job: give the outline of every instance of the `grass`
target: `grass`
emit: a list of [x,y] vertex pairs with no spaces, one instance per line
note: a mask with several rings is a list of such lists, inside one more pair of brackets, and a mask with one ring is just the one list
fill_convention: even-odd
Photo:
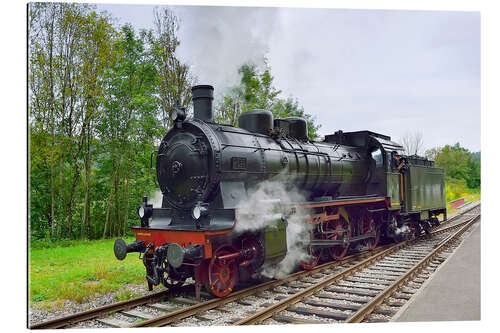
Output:
[[451,209],[449,202],[463,197],[466,203],[480,200],[481,196],[481,192],[480,189],[471,189],[466,186],[464,182],[446,182],[446,196],[448,216],[449,215],[454,213],[458,210],[454,209]]
[[[29,264],[29,297],[30,305],[35,305],[40,308],[59,308],[64,305],[64,300],[72,300],[78,302],[83,302],[112,291],[118,291],[117,296],[118,300],[124,300],[138,296],[123,288],[127,284],[142,284],[146,286],[144,277],[145,271],[142,261],[138,259],[138,253],[130,253],[122,262],[116,259],[113,252],[114,239],[109,240],[87,241],[74,241],[63,243],[62,247],[55,243],[51,244],[33,243],[30,249]],[[132,237],[128,238],[127,242],[133,241]]]

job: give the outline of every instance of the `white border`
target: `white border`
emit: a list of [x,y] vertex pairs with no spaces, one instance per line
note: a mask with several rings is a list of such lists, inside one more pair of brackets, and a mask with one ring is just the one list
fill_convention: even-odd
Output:
[[[366,325],[334,327],[343,331],[352,329],[359,330],[368,329],[372,331],[403,330],[410,332],[424,329],[457,331],[462,329],[475,330],[498,326],[498,318],[494,301],[499,298],[496,277],[498,269],[494,267],[498,261],[498,222],[493,217],[493,206],[497,197],[494,192],[498,187],[498,177],[496,171],[498,167],[498,125],[500,74],[498,65],[500,57],[498,38],[500,27],[500,15],[495,1],[481,0],[430,1],[384,0],[370,1],[366,0],[310,1],[279,0],[229,1],[158,0],[146,2],[152,4],[272,6],[337,8],[477,11],[481,13],[481,107],[482,192],[483,221],[481,237],[481,262],[482,313],[480,322],[461,322]],[[5,290],[2,304],[4,317],[8,317],[12,325],[5,328],[24,329],[26,324],[26,194],[27,183],[26,174],[26,2],[20,1],[2,2],[1,14],[2,34],[2,77],[1,81],[2,103],[2,119],[0,132],[2,136],[2,196],[0,201],[3,209],[2,223],[3,229],[2,246],[4,256],[7,260],[3,263],[4,271],[1,284]],[[310,329],[321,330],[331,329],[331,326],[286,326],[277,328],[281,330],[301,331]],[[97,0],[93,3],[139,4],[140,0],[130,1]],[[213,332],[234,331],[234,327],[207,329]],[[245,327],[237,330],[246,332],[254,331],[255,327]],[[5,301],[13,298],[13,303]],[[266,327],[262,329],[274,329],[274,327]],[[443,130],[449,130],[444,126]]]

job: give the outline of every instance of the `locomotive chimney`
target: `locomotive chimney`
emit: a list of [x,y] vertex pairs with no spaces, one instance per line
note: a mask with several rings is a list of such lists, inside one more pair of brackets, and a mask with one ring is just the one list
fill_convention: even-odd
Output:
[[213,111],[212,107],[213,95],[214,88],[210,85],[198,85],[192,87],[192,94],[194,113],[194,118],[208,122],[213,122]]

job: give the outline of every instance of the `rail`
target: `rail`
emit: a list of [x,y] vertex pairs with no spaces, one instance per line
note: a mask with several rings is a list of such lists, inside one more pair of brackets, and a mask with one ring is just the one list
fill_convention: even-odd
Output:
[[395,290],[400,287],[403,283],[409,279],[420,269],[433,258],[452,240],[459,236],[479,218],[480,214],[466,221],[432,232],[431,235],[425,235],[412,241],[405,241],[394,245],[387,249],[376,254],[349,268],[299,292],[256,313],[235,323],[235,325],[249,325],[256,324],[263,321],[301,301],[305,298],[314,294],[328,286],[333,284],[376,262],[394,252],[418,241],[436,235],[460,228],[460,230],[448,237],[443,241],[430,253],[405,274],[372,300],[347,319],[346,322],[359,322]]

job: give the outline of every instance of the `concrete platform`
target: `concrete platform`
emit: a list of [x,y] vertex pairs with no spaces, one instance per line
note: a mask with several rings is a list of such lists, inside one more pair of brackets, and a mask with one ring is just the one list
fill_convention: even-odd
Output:
[[392,320],[402,322],[435,321],[459,321],[480,320],[480,221],[472,226],[473,230],[451,256],[440,266],[431,279],[426,282],[423,287],[413,298],[410,303],[401,309]]

